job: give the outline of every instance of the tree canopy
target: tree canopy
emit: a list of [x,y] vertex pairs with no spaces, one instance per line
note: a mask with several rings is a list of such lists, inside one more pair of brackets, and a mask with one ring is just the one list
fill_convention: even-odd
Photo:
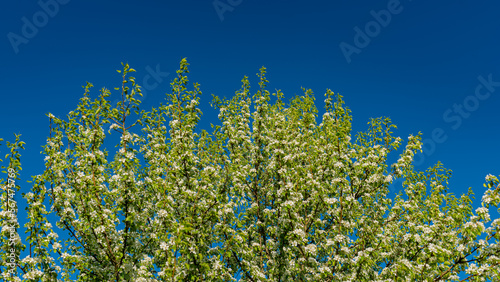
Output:
[[[76,109],[63,118],[48,114],[51,127],[49,137],[43,148],[45,171],[33,178],[31,191],[22,194],[27,203],[26,235],[18,235],[17,205],[11,195],[19,191],[20,152],[24,144],[17,135],[15,142],[7,144],[10,149],[2,178],[0,264],[3,281],[177,281],[435,281],[500,279],[500,219],[490,219],[490,211],[500,203],[499,179],[492,175],[486,176],[486,191],[478,208],[472,206],[472,189],[468,194],[456,196],[447,190],[451,172],[438,163],[425,171],[418,171],[412,164],[414,156],[422,148],[420,134],[408,136],[407,143],[393,134],[395,125],[386,117],[370,119],[366,131],[352,135],[351,113],[340,96],[327,89],[325,96],[325,110],[320,123],[313,93],[309,90],[285,103],[282,91],[271,93],[267,90],[266,68],[260,68],[258,88],[252,95],[248,78],[242,78],[242,86],[230,100],[213,96],[212,104],[219,112],[220,125],[212,125],[212,133],[196,129],[202,113],[199,108],[201,92],[199,84],[188,84],[188,62],[183,58],[165,104],[146,111],[140,108],[141,88],[131,75],[135,70],[124,64],[121,87],[115,89],[123,98],[116,106],[110,103],[111,90],[103,88],[97,98],[90,98],[91,83],[87,83],[84,94]],[[397,178],[402,179],[402,191],[394,197],[389,197],[389,185]],[[107,146],[113,130],[119,135],[114,149]],[[399,154],[396,163],[388,162],[389,154]]]

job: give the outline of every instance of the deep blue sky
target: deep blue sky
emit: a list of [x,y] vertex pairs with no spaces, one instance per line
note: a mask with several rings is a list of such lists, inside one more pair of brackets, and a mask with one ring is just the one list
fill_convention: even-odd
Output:
[[[228,11],[218,13],[212,1],[78,1],[74,0],[30,1],[3,2],[0,27],[1,85],[0,137],[13,142],[14,133],[20,133],[27,144],[23,155],[22,189],[25,193],[31,188],[25,181],[43,172],[43,157],[39,153],[48,133],[48,111],[61,118],[75,108],[83,92],[81,87],[88,81],[94,84],[94,98],[101,87],[113,88],[119,85],[121,79],[115,70],[121,68],[120,62],[127,62],[139,72],[135,75],[141,85],[147,77],[150,85],[143,104],[146,110],[163,102],[170,82],[181,58],[188,57],[192,82],[198,81],[204,94],[200,103],[204,113],[202,127],[209,129],[209,122],[216,123],[217,113],[210,108],[211,93],[229,97],[239,88],[241,78],[247,74],[256,87],[255,75],[262,65],[268,67],[269,89],[282,89],[288,98],[301,93],[300,86],[310,88],[315,92],[321,115],[326,87],[343,95],[347,105],[353,113],[355,131],[364,130],[370,117],[389,116],[398,126],[396,133],[404,139],[411,133],[423,132],[425,138],[431,138],[434,130],[438,136],[428,143],[427,155],[421,156],[417,169],[424,169],[439,160],[454,173],[451,184],[451,192],[462,193],[472,186],[478,199],[482,197],[484,177],[489,173],[499,176],[500,104],[500,2],[491,0],[477,1],[454,1],[388,0],[364,1],[220,0],[218,5],[234,5]],[[164,73],[157,83],[147,75],[157,68]],[[346,56],[340,47],[348,45],[357,48],[355,53]],[[478,77],[494,81],[485,87]],[[57,3],[57,10],[53,4],[45,12],[43,3]],[[373,24],[377,14],[382,18],[382,24]],[[359,32],[369,33],[368,41]],[[29,29],[32,23],[38,30]],[[7,152],[2,146],[2,157]]]

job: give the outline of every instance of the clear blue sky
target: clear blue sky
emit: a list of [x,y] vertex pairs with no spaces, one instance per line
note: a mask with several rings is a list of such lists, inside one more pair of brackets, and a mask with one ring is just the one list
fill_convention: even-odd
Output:
[[[241,78],[247,74],[256,87],[255,74],[262,65],[268,67],[269,89],[282,89],[288,98],[301,93],[300,86],[310,88],[316,93],[318,108],[323,109],[323,94],[327,88],[343,95],[347,105],[353,113],[355,131],[364,130],[370,117],[389,116],[398,127],[396,133],[404,139],[411,133],[423,132],[426,143],[426,154],[419,156],[418,169],[424,169],[439,160],[453,172],[451,192],[462,193],[472,186],[478,200],[482,197],[484,177],[489,173],[499,176],[500,104],[500,2],[491,0],[477,1],[366,0],[310,1],[277,0],[159,1],[109,1],[44,0],[38,1],[6,1],[1,10],[0,70],[1,86],[0,137],[13,142],[15,133],[20,133],[27,144],[22,157],[23,170],[21,183],[23,192],[29,191],[29,176],[42,173],[44,167],[41,147],[49,133],[47,112],[62,117],[75,108],[83,92],[81,87],[88,81],[95,85],[94,98],[101,87],[113,88],[119,85],[121,79],[115,70],[121,68],[120,62],[127,62],[139,72],[135,75],[140,84],[147,83],[144,108],[149,109],[163,101],[171,80],[181,58],[186,57],[191,65],[191,82],[200,82],[202,91],[201,108],[204,113],[201,126],[209,130],[209,123],[216,123],[217,113],[210,108],[211,94],[229,97],[239,88]],[[21,209],[20,218],[26,214]]]

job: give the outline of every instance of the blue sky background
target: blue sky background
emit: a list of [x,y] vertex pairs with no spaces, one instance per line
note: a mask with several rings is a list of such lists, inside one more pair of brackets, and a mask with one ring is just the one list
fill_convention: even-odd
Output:
[[[95,1],[57,0],[27,1],[5,1],[0,12],[0,61],[1,89],[0,136],[8,141],[14,141],[14,133],[20,133],[27,144],[22,154],[22,192],[28,192],[31,175],[41,174],[44,167],[40,151],[49,133],[47,112],[62,117],[75,108],[83,92],[82,86],[88,81],[95,85],[93,98],[103,86],[112,89],[120,84],[120,77],[115,70],[121,68],[120,62],[127,62],[138,71],[135,76],[141,85],[146,77],[149,83],[143,105],[146,110],[161,103],[182,57],[187,57],[191,70],[190,80],[201,84],[202,128],[209,129],[209,123],[217,123],[217,113],[209,105],[211,94],[230,97],[240,88],[242,76],[249,75],[253,86],[257,86],[256,74],[262,65],[268,68],[269,89],[282,89],[287,98],[302,93],[300,87],[310,88],[316,93],[318,109],[323,112],[323,95],[327,87],[343,95],[347,106],[352,110],[354,131],[364,130],[371,117],[389,116],[398,127],[397,134],[403,138],[422,131],[427,142],[426,150],[419,158],[417,168],[423,170],[439,160],[452,171],[451,192],[463,193],[473,186],[478,201],[482,197],[484,177],[490,173],[499,176],[500,104],[500,2],[491,0],[477,1],[367,0],[307,1],[280,0],[158,1]],[[340,45],[358,49],[347,57]],[[376,23],[376,15],[388,14],[383,24]],[[442,136],[432,141],[432,133],[436,129]],[[363,41],[357,30],[370,34]],[[488,87],[478,77],[493,81]],[[150,74],[156,70],[163,73],[155,78]],[[229,9],[218,11],[213,3]],[[1,151],[2,157],[7,153],[4,145]],[[462,113],[457,112],[458,106],[464,109]],[[478,86],[480,98],[475,97]],[[21,209],[19,217],[26,216]],[[48,8],[42,3],[52,3]],[[32,23],[36,30],[28,28]]]

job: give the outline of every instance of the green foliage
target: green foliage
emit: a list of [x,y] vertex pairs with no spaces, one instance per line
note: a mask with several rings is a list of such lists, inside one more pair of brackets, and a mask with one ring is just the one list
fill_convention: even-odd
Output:
[[[46,170],[34,178],[32,190],[24,196],[28,203],[27,243],[31,254],[18,262],[17,272],[27,281],[73,281],[72,274],[80,281],[237,281],[331,281],[457,280],[460,272],[465,271],[469,280],[499,279],[499,219],[490,220],[489,210],[500,202],[498,177],[487,175],[482,206],[474,211],[471,205],[472,192],[457,198],[446,190],[451,172],[438,164],[421,173],[412,166],[414,154],[421,149],[420,135],[410,136],[396,163],[388,164],[388,155],[398,150],[403,141],[392,132],[395,127],[389,118],[371,119],[367,130],[356,134],[355,140],[351,140],[351,115],[341,96],[327,90],[325,94],[325,111],[321,123],[317,124],[318,112],[312,90],[303,89],[304,95],[284,103],[281,90],[271,94],[267,89],[266,68],[260,68],[258,89],[252,96],[248,77],[243,77],[241,89],[229,100],[214,96],[212,104],[219,112],[220,125],[212,125],[213,132],[195,130],[203,112],[198,107],[201,94],[199,83],[189,87],[187,60],[182,59],[166,103],[147,112],[139,109],[141,89],[130,75],[134,70],[124,63],[122,72],[122,86],[114,89],[121,93],[122,100],[114,108],[108,100],[111,91],[102,89],[98,98],[92,100],[89,95],[92,84],[87,83],[81,103],[64,120],[49,114],[51,131],[43,152],[46,156]],[[2,259],[7,253],[6,216],[6,196],[2,194]],[[18,149],[23,145],[17,138],[11,147],[9,164],[16,172],[20,170]],[[394,178],[402,178],[404,190],[393,199],[388,198],[389,186]],[[115,151],[107,151],[103,143],[113,130],[121,136]],[[63,241],[49,222],[49,216],[58,218],[57,226],[65,231],[69,239]],[[16,255],[26,247],[17,240]],[[106,135],[104,124],[112,124]],[[1,268],[4,273],[8,269],[3,262]]]

